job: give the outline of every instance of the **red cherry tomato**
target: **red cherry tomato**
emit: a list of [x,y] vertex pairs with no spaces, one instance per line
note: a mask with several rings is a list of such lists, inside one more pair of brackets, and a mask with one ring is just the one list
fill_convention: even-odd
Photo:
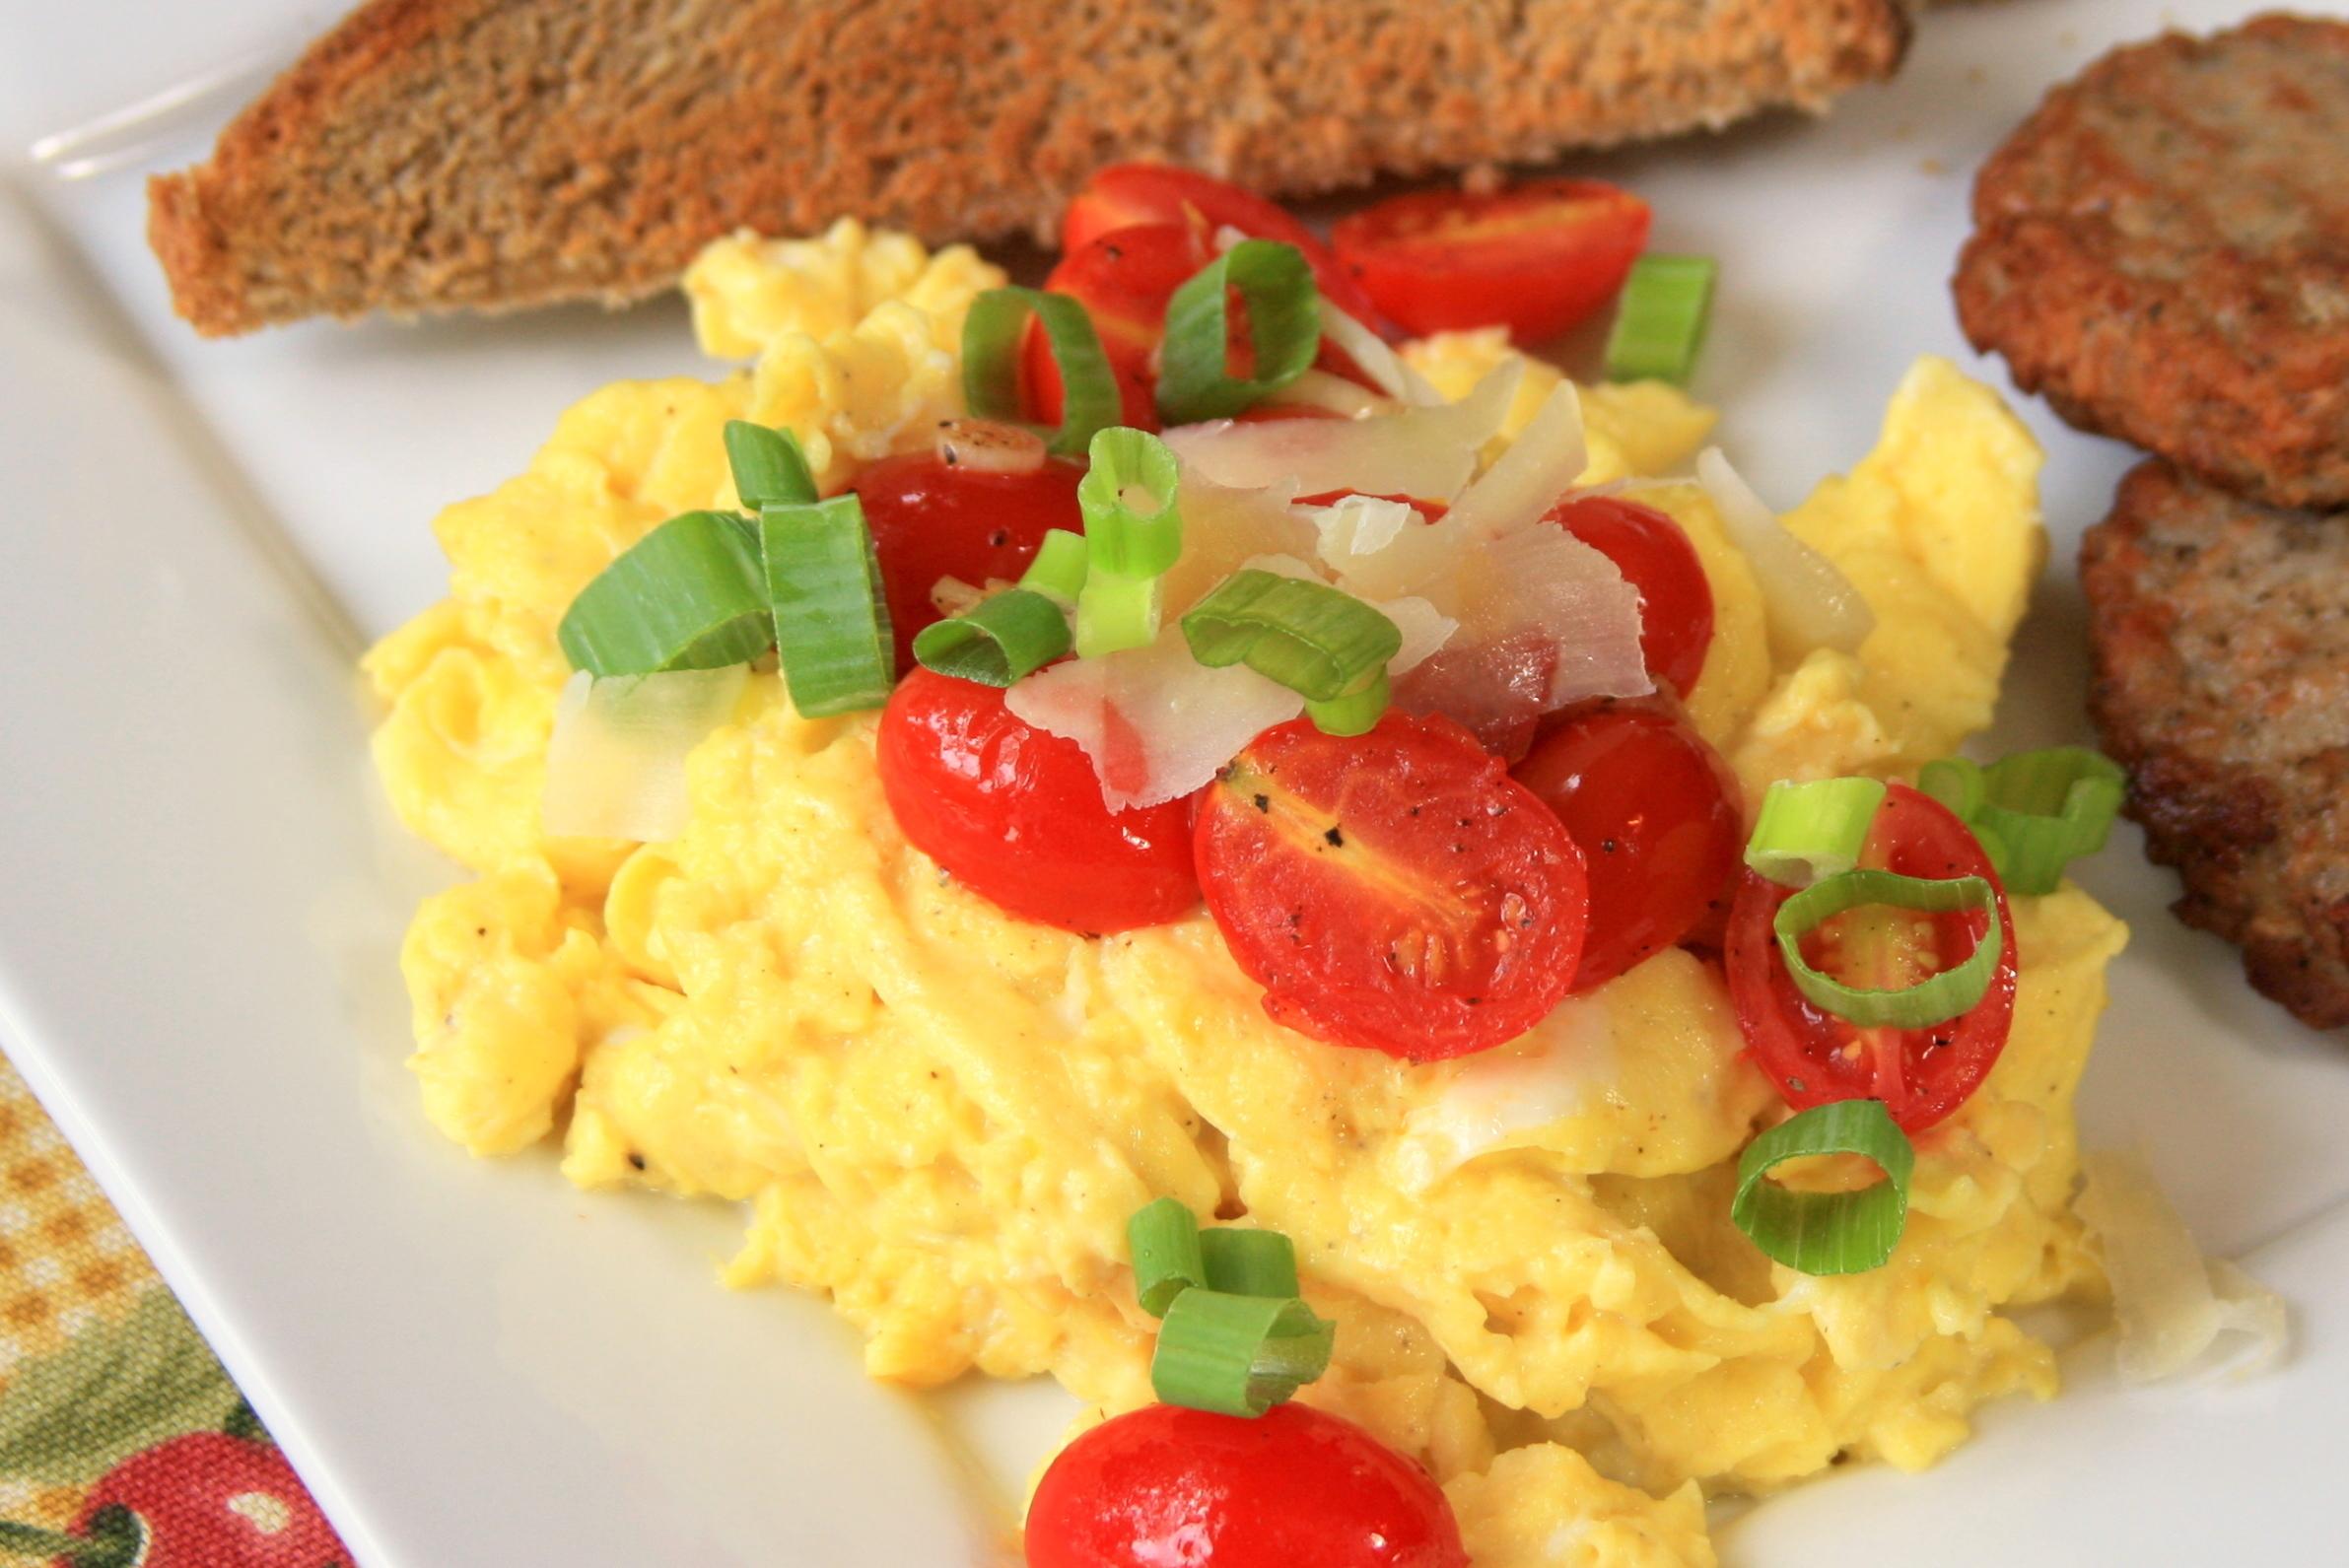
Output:
[[1592,313],[1619,290],[1647,238],[1651,215],[1645,202],[1619,187],[1593,180],[1544,178],[1490,194],[1433,190],[1397,196],[1336,223],[1332,239],[1337,254],[1383,312],[1415,334],[1503,324],[1519,342],[1540,342],[1555,336]]
[[1590,925],[1572,989],[1589,990],[1683,938],[1718,904],[1725,907],[1741,858],[1744,832],[1736,782],[1720,757],[1685,720],[1658,705],[1602,701],[1569,709],[1512,773],[1557,814],[1584,854],[1589,880]]
[[1063,219],[1063,248],[1069,253],[1112,231],[1137,225],[1189,223],[1193,214],[1203,221],[1209,240],[1224,226],[1248,236],[1296,245],[1311,266],[1320,292],[1348,314],[1376,329],[1382,324],[1376,306],[1325,241],[1280,206],[1239,186],[1197,171],[1166,166],[1135,163],[1112,166],[1097,172],[1071,202]]
[[102,1478],[86,1499],[75,1528],[77,1534],[97,1534],[107,1510],[126,1510],[145,1533],[146,1545],[134,1560],[151,1568],[200,1568],[233,1564],[242,1568],[334,1568],[354,1561],[286,1460],[272,1444],[216,1432],[198,1432],[175,1438],[129,1458]]
[[[1747,871],[1730,917],[1725,960],[1731,992],[1750,1053],[1797,1109],[1854,1098],[1881,1098],[1899,1125],[1914,1133],[1946,1118],[1975,1091],[1994,1065],[2011,1030],[2017,984],[2016,936],[2004,891],[1977,841],[1946,807],[1904,784],[1893,784],[1874,821],[1862,863],[1921,878],[1983,876],[1997,891],[2002,932],[1999,966],[1982,1000],[1959,1018],[1915,1029],[1862,1028],[1814,1007],[1795,987],[1776,944],[1771,920],[1792,891]],[[1883,988],[1908,984],[1964,960],[1988,926],[1983,911],[1912,918],[1896,936],[1858,911],[1831,922],[1804,942],[1806,962],[1849,984]]]
[[[1085,307],[1114,373],[1127,426],[1153,431],[1159,428],[1155,400],[1156,361],[1167,306],[1177,288],[1215,257],[1207,238],[1197,225],[1176,221],[1120,229],[1071,247],[1046,280],[1045,290],[1073,297]],[[1057,426],[1063,411],[1061,380],[1042,331],[1031,327],[1024,364],[1028,403],[1040,422]]]
[[1109,1420],[1081,1435],[1052,1463],[1030,1502],[1025,1531],[1027,1568],[1467,1568],[1469,1561],[1447,1500],[1423,1470],[1349,1421],[1289,1402],[1250,1419],[1167,1405],[1151,1405]]
[[1083,530],[1076,491],[1084,466],[1051,459],[1033,473],[1013,475],[983,473],[948,465],[931,453],[910,453],[883,458],[864,468],[853,485],[873,537],[901,671],[915,667],[911,648],[916,633],[943,618],[931,597],[939,579],[952,576],[976,587],[993,579],[1016,579],[1033,559],[1048,529]]
[[1561,500],[1547,515],[1574,536],[1609,557],[1640,594],[1642,614],[1641,644],[1649,675],[1684,696],[1693,688],[1701,671],[1714,630],[1714,600],[1701,561],[1684,529],[1667,514],[1639,504],[1606,497]]
[[1206,900],[1241,969],[1266,988],[1265,1008],[1275,1019],[1316,1038],[1422,1061],[1482,1051],[1525,1033],[1567,993],[1582,946],[1588,907],[1584,858],[1554,815],[1450,719],[1390,713],[1366,736],[1328,736],[1302,718],[1265,732],[1203,793],[1197,831],[1198,865]]
[[1002,690],[916,669],[897,687],[883,713],[876,740],[883,792],[905,837],[960,881],[1014,915],[1070,930],[1098,934],[1167,921],[1195,907],[1200,894],[1191,852],[1192,798],[1113,813],[1104,802],[1094,766],[1077,743],[1032,727],[1007,711]]

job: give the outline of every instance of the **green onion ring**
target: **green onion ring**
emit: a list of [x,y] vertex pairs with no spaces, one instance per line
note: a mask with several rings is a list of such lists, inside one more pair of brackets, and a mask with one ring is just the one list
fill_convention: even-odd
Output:
[[[1157,395],[1158,409],[1165,424],[1176,425],[1233,416],[1295,379],[1312,365],[1320,349],[1321,323],[1311,267],[1297,247],[1274,240],[1243,239],[1177,288],[1166,309]],[[1255,375],[1236,377],[1228,371],[1228,289],[1237,289],[1246,303]]]
[[912,651],[919,664],[936,673],[1002,689],[1065,654],[1072,644],[1068,617],[1062,606],[1044,594],[1021,586],[995,594],[964,613],[925,627],[913,640]]
[[2103,850],[2126,795],[2126,775],[2115,763],[2087,747],[2063,746],[2013,754],[1985,769],[1959,757],[1927,763],[1918,784],[1971,827],[1990,852],[2009,892],[2037,896],[2054,892],[2069,861]]
[[[1890,1261],[1904,1227],[1914,1149],[1880,1100],[1845,1100],[1806,1110],[1759,1136],[1740,1156],[1731,1221],[1770,1259],[1809,1275],[1863,1273]],[[1855,1193],[1797,1193],[1765,1180],[1768,1172],[1788,1159],[1825,1154],[1855,1154],[1874,1162],[1887,1179]]]
[[1328,702],[1308,701],[1305,706],[1306,716],[1324,733],[1340,737],[1363,735],[1375,727],[1391,704],[1391,684],[1387,666],[1383,663],[1353,689]]
[[1199,1233],[1207,1288],[1228,1294],[1283,1299],[1296,1297],[1301,1293],[1293,1244],[1284,1233],[1233,1227],[1213,1227]]
[[773,634],[757,540],[744,519],[730,513],[703,510],[668,518],[613,560],[573,599],[558,628],[558,641],[573,667],[598,678],[723,667],[753,660],[771,645]]
[[755,511],[766,507],[808,504],[818,500],[818,491],[803,451],[794,434],[785,429],[765,427],[745,420],[729,420],[724,428],[724,440],[735,488],[743,506]]
[[[2003,935],[1995,888],[1980,875],[1929,880],[1877,869],[1857,869],[1831,876],[1786,898],[1773,916],[1773,929],[1791,980],[1812,1003],[1861,1027],[1918,1028],[1962,1015],[1979,1003],[1988,990],[2002,957]],[[1988,914],[1988,925],[1966,960],[1912,986],[1892,990],[1850,987],[1809,965],[1800,952],[1800,938],[1834,917],[1871,904],[1934,914],[1981,910]]]
[[1402,634],[1393,620],[1363,600],[1318,580],[1248,568],[1234,574],[1206,595],[1181,619],[1182,630],[1197,662],[1210,668],[1242,663],[1314,703],[1330,703],[1365,691],[1372,678],[1402,648]]
[[1178,498],[1179,466],[1171,449],[1150,434],[1124,426],[1099,431],[1088,445],[1089,468],[1076,490],[1086,528],[1087,574],[1076,601],[1074,644],[1080,658],[1150,645],[1159,631],[1162,576],[1180,556],[1183,535]]
[[1089,571],[1089,546],[1082,535],[1060,529],[1047,530],[1036,555],[1020,579],[1020,586],[1031,589],[1067,607],[1072,607],[1079,596]]
[[1071,297],[1016,286],[985,291],[974,299],[966,314],[962,343],[964,399],[972,416],[1038,428],[1023,421],[1019,382],[1023,336],[1031,317],[1040,321],[1063,386],[1063,420],[1057,431],[1042,431],[1050,452],[1070,458],[1084,450],[1096,432],[1116,424],[1123,409],[1114,375],[1083,304]]
[[1621,293],[1604,355],[1604,375],[1612,382],[1655,377],[1684,385],[1693,373],[1708,319],[1717,267],[1710,257],[1655,254],[1640,257],[1631,270]]
[[1151,1364],[1152,1387],[1160,1401],[1244,1417],[1258,1417],[1327,1370],[1336,1327],[1318,1317],[1302,1299],[1247,1296],[1195,1287],[1179,1292],[1164,1315]]
[[1161,1318],[1178,1295],[1191,1288],[1206,1286],[1209,1275],[1203,1258],[1201,1231],[1192,1212],[1173,1197],[1161,1197],[1137,1210],[1128,1221],[1127,1234],[1138,1298],[1144,1311]]
[[825,716],[883,706],[894,684],[894,645],[873,543],[857,495],[848,494],[815,504],[764,508],[760,524],[775,641],[794,707],[804,716]]
[[1745,864],[1773,883],[1800,888],[1857,866],[1873,820],[1886,794],[1886,784],[1872,778],[1848,777],[1802,783],[1775,782],[1766,790],[1745,852]]

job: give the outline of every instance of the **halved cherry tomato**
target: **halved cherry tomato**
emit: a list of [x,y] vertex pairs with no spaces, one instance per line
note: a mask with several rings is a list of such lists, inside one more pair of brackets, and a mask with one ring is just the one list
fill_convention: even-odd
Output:
[[1031,562],[1050,528],[1082,532],[1082,513],[1075,494],[1084,466],[1051,459],[1031,474],[990,474],[952,466],[926,452],[885,457],[864,468],[850,488],[859,496],[873,539],[894,634],[899,671],[915,667],[910,645],[918,632],[942,618],[931,596],[940,578],[953,577],[976,587],[993,579],[1016,579]]
[[1383,312],[1415,334],[1503,324],[1519,342],[1538,343],[1554,337],[1589,315],[1617,292],[1646,240],[1651,215],[1643,200],[1612,184],[1583,179],[1543,179],[1490,194],[1431,191],[1400,195],[1337,222],[1331,239],[1338,255]]
[[1097,935],[1166,921],[1193,908],[1200,897],[1191,850],[1192,797],[1145,808],[1111,812],[1092,764],[1077,743],[1030,726],[1007,710],[1002,690],[917,668],[897,688],[883,712],[876,740],[883,792],[906,839],[959,880],[1012,914],[1070,930]]
[[1737,783],[1720,756],[1682,718],[1661,704],[1601,701],[1569,709],[1512,773],[1556,812],[1585,855],[1589,878],[1590,925],[1572,989],[1587,991],[1685,937],[1717,905],[1726,906],[1741,859],[1744,829]]
[[[2015,929],[2003,889],[1976,839],[1946,807],[1911,787],[1894,783],[1873,822],[1863,864],[1935,880],[1975,874],[1992,881],[2003,930],[1999,964],[1985,996],[1958,1018],[1916,1029],[1861,1028],[1813,1006],[1795,987],[1777,947],[1771,920],[1792,891],[1747,871],[1731,915],[1725,960],[1731,992],[1750,1054],[1797,1109],[1854,1098],[1881,1098],[1899,1125],[1914,1133],[1948,1117],[1977,1089],[1998,1058],[2012,1026],[2018,970]],[[1966,959],[1988,926],[1984,911],[1908,917],[1889,928],[1878,911],[1861,910],[1829,922],[1805,941],[1806,962],[1849,984],[1885,989],[1909,984]]]
[[1422,1469],[1351,1422],[1305,1406],[1284,1402],[1256,1420],[1169,1405],[1145,1406],[1093,1427],[1063,1451],[1038,1484],[1025,1523],[1027,1568],[1465,1568],[1469,1559],[1446,1498]]
[[1445,718],[1390,713],[1365,736],[1327,736],[1303,718],[1268,730],[1240,754],[1201,798],[1196,843],[1202,890],[1239,967],[1266,989],[1265,1008],[1278,1021],[1317,1038],[1423,1061],[1496,1047],[1532,1027],[1567,993],[1580,953],[1589,905],[1583,856],[1557,818],[1458,725]]
[[1347,313],[1375,329],[1382,325],[1375,305],[1325,241],[1281,206],[1234,184],[1191,170],[1132,162],[1100,170],[1069,204],[1063,223],[1063,247],[1069,253],[1112,231],[1137,225],[1185,224],[1193,213],[1203,220],[1210,242],[1215,232],[1227,226],[1248,236],[1296,245],[1311,266],[1320,292]]
[[[1198,225],[1176,222],[1122,229],[1071,247],[1044,283],[1048,291],[1071,296],[1085,306],[1117,379],[1126,424],[1145,431],[1159,429],[1155,399],[1156,358],[1168,303],[1179,286],[1214,258],[1212,250]],[[1039,421],[1057,426],[1062,414],[1061,380],[1041,331],[1031,329],[1024,362],[1029,404]]]
[[1641,645],[1649,674],[1684,696],[1696,684],[1714,632],[1714,601],[1701,561],[1684,529],[1669,515],[1649,507],[1606,496],[1562,499],[1546,516],[1609,558],[1641,595]]

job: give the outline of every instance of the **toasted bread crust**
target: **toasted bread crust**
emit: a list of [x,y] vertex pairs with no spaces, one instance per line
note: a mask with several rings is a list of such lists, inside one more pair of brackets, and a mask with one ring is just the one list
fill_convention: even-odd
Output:
[[2109,53],[2049,97],[1981,169],[1974,191],[1975,227],[1953,283],[1962,323],[1975,347],[2005,355],[2019,387],[2042,392],[2071,424],[2138,443],[2218,484],[2283,506],[2349,506],[2349,23],[2270,15],[2205,39],[2173,34]]
[[2174,908],[2182,920],[2239,944],[2250,983],[2314,1028],[2349,1027],[2349,515],[2281,511],[2227,495],[2155,458],[2134,469],[2119,488],[2112,512],[2085,536],[2080,561],[2096,661],[2090,708],[2107,749],[2130,771],[2129,813],[2145,827],[2149,857],[2179,870],[2184,894]]
[[701,243],[738,227],[804,232],[846,212],[936,239],[1049,232],[1065,200],[1097,166],[1136,157],[1191,164],[1279,196],[1327,191],[1390,174],[1551,158],[1562,150],[1717,125],[1772,104],[1818,109],[1837,91],[1894,70],[1908,36],[1899,0],[1291,0],[1278,7],[1243,0],[904,0],[881,6],[851,0],[371,0],[317,43],[225,131],[210,163],[151,182],[150,236],[181,314],[210,336],[319,313],[515,307],[583,297],[620,304],[667,285]]

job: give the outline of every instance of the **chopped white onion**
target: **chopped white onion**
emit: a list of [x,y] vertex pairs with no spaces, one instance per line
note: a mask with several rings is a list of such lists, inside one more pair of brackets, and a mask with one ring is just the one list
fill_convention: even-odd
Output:
[[1399,1181],[1409,1190],[1420,1191],[1468,1162],[1580,1112],[1615,1085],[1618,1060],[1610,1009],[1599,996],[1568,997],[1517,1045],[1471,1057],[1432,1099],[1409,1112],[1394,1151]]
[[1318,302],[1324,338],[1347,355],[1390,396],[1416,406],[1432,406],[1444,401],[1443,394],[1398,355],[1382,337],[1323,297]]
[[593,681],[586,672],[575,673],[561,695],[547,756],[541,814],[544,830],[550,837],[591,837],[658,843],[681,834],[690,814],[685,759],[697,743],[731,715],[748,676],[745,665],[721,668]]
[[1295,495],[1344,490],[1450,501],[1474,474],[1477,453],[1500,427],[1515,396],[1523,366],[1514,356],[1490,372],[1459,402],[1348,420],[1214,421],[1168,430],[1162,437],[1187,465],[1205,478],[1227,487],[1256,488],[1293,481]]
[[933,586],[930,596],[932,605],[942,617],[960,617],[988,597],[988,591],[951,575],[939,579]]
[[2144,1158],[2132,1152],[2099,1151],[2082,1157],[2085,1186],[2076,1207],[2099,1243],[2111,1288],[2118,1334],[2116,1365],[2124,1381],[2141,1384],[2173,1378],[2198,1364],[2223,1334],[2240,1334],[2244,1341],[2227,1361],[2244,1375],[2275,1363],[2288,1340],[2287,1311],[2281,1299],[2229,1261],[2206,1260],[2179,1216],[2159,1188]]
[[1031,675],[1008,689],[1005,706],[1027,723],[1076,742],[1092,758],[1106,803],[1114,810],[1152,805],[1191,793],[1210,782],[1220,769],[1262,731],[1302,714],[1303,698],[1241,664],[1211,670],[1194,661],[1179,628],[1169,624],[1152,645],[1094,658],[1067,661]]
[[1390,545],[1405,526],[1424,521],[1419,511],[1406,503],[1375,496],[1356,495],[1345,497],[1327,507],[1296,508],[1297,515],[1311,522],[1320,536],[1320,558],[1334,569],[1343,570],[1356,557],[1372,555]]
[[1006,475],[1023,475],[1041,471],[1048,452],[1043,439],[1031,430],[1006,423],[971,418],[940,420],[933,438],[933,450],[943,464],[971,472]]
[[1395,401],[1342,376],[1310,367],[1289,382],[1261,400],[1270,405],[1320,408],[1349,419],[1396,411]]
[[1572,380],[1561,380],[1490,467],[1462,493],[1449,511],[1469,542],[1494,538],[1535,524],[1564,493],[1588,465],[1587,448],[1578,394]]
[[1848,579],[1827,557],[1791,533],[1735,470],[1718,448],[1707,447],[1697,458],[1697,480],[1709,497],[1731,540],[1746,557],[1763,596],[1765,612],[1773,639],[1786,647],[1805,650],[1822,647],[1855,652],[1874,628],[1874,614]]

